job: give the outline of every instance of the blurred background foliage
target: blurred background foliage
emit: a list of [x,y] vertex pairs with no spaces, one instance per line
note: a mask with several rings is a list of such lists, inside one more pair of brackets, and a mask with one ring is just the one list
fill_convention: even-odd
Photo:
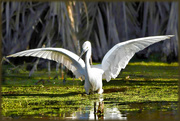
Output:
[[[62,47],[74,52],[79,55],[82,43],[87,40],[91,41],[93,48],[93,53],[92,60],[99,63],[107,51],[114,45],[120,42],[136,38],[148,36],[172,34],[175,35],[172,39],[157,43],[136,54],[136,58],[148,58],[153,53],[159,53],[160,60],[165,62],[170,61],[177,60],[178,52],[178,2],[81,2],[70,1],[66,2],[2,2],[1,6],[2,20],[2,50],[3,56],[6,56],[22,50],[45,47]],[[36,64],[41,62],[37,59]],[[21,58],[15,60],[23,61]]]

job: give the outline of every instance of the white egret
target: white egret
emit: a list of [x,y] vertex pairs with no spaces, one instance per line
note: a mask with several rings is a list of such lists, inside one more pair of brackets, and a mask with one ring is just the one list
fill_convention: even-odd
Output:
[[[7,57],[29,56],[37,57],[57,61],[55,62],[61,63],[66,66],[69,70],[71,70],[76,77],[76,78],[80,78],[85,79],[85,82],[84,87],[87,94],[88,94],[92,91],[96,91],[100,94],[103,93],[102,84],[102,79],[106,79],[108,83],[111,79],[112,78],[116,78],[122,69],[124,69],[128,63],[135,53],[147,47],[152,44],[153,44],[162,40],[169,39],[169,38],[175,36],[173,35],[165,35],[163,36],[156,36],[134,39],[116,44],[116,45],[107,52],[103,59],[101,64],[95,65],[90,65],[91,49],[91,43],[88,41],[85,42],[82,47],[82,53],[80,57],[72,52],[68,50],[61,48],[44,48],[32,49],[24,51],[19,52],[8,56]],[[85,59],[85,63],[81,58],[81,56],[85,53],[86,53]]]

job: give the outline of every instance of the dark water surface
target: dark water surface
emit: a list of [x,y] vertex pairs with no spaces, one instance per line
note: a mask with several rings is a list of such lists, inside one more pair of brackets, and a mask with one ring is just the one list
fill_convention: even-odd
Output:
[[[143,120],[150,119],[176,119],[177,117],[177,102],[163,102],[144,104],[136,104],[134,103],[125,105],[117,104],[117,103],[110,106],[106,106],[106,102],[102,102],[94,102],[94,107],[86,107],[81,109],[81,110],[74,113],[69,116],[64,118],[77,119],[93,119],[91,120],[98,119],[116,119],[120,120],[135,119],[145,119]],[[124,107],[128,107],[135,110],[124,111],[126,110],[121,111],[120,107]],[[171,107],[171,109],[165,108],[166,107]],[[117,105],[120,105],[119,108]]]

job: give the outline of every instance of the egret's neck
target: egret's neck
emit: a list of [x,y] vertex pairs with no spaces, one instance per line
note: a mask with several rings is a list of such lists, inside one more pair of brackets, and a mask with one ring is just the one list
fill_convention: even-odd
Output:
[[90,67],[91,68],[90,64],[91,52],[91,47],[87,52],[85,57],[85,61],[86,67],[87,72],[89,72]]

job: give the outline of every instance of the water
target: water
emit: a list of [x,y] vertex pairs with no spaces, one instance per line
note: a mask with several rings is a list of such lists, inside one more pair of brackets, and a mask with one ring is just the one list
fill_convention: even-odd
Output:
[[[109,104],[103,101],[98,101],[100,102],[94,102],[94,107],[87,107],[83,108],[79,111],[75,112],[76,113],[71,114],[71,117],[66,117],[64,118],[77,119],[86,119],[95,120],[102,119],[106,120],[106,119],[110,120],[114,119],[118,120],[137,119],[145,119],[143,120],[152,119],[170,119],[172,120],[177,118],[177,102],[163,102],[147,103],[140,103],[134,104],[136,103],[131,103],[126,105],[116,104],[115,103],[109,107]],[[120,111],[122,110],[118,108],[120,107],[128,107],[133,110],[130,110],[126,108],[122,109],[124,111]],[[166,108],[169,107],[170,105],[170,108]],[[128,111],[124,110],[127,109]]]
[[[124,103],[116,102],[111,100],[103,99],[103,97],[98,98],[100,99],[93,99],[90,105],[88,104],[89,105],[80,104],[79,107],[73,107],[73,105],[71,102],[67,103],[67,106],[63,108],[68,109],[64,112],[60,112],[60,111],[63,107],[64,106],[58,108],[56,102],[53,102],[49,101],[49,105],[50,103],[52,105],[48,107],[48,105],[44,105],[44,107],[41,106],[41,108],[37,106],[37,108],[33,108],[32,111],[36,113],[28,114],[24,111],[24,115],[17,112],[9,112],[12,113],[11,116],[3,116],[3,119],[30,119],[34,118],[51,119],[87,119],[92,120],[105,119],[103,120],[110,119],[122,120],[135,119],[139,119],[143,120],[152,119],[168,119],[172,120],[177,118],[177,107],[178,103],[177,101],[171,102],[165,102],[167,101],[161,102],[147,102],[141,103],[143,102],[129,103]],[[44,111],[42,110],[47,110],[46,113],[40,113]],[[74,110],[71,114],[69,110]],[[19,110],[23,110],[24,109],[17,109]]]
[[[50,94],[8,94],[2,96],[4,101],[2,106],[3,108],[2,113],[3,111],[3,119],[31,119],[35,118],[48,119],[88,119],[92,120],[105,119],[103,120],[110,119],[122,120],[137,119],[143,120],[162,119],[167,119],[172,120],[177,118],[177,113],[178,101],[163,101],[141,100],[142,101],[130,100],[134,95],[127,95],[131,98],[120,97],[126,92],[127,92],[126,88],[119,88],[119,90],[112,88],[114,89],[106,89],[104,94],[100,95],[96,94],[91,95],[87,95],[83,93],[76,93]],[[27,86],[25,90],[28,90]],[[44,89],[50,89],[42,87]],[[113,93],[117,91],[118,93]],[[17,90],[20,88],[16,89]],[[40,89],[42,88],[37,88]]]
[[[98,102],[100,103],[94,102],[94,108],[88,108],[88,107],[84,109],[84,111],[77,112],[72,114],[72,115],[73,116],[68,118],[75,119],[88,119],[92,120],[103,119],[114,119],[123,120],[127,120],[127,117],[125,113],[124,114],[119,111],[118,108],[114,107],[110,108],[104,108],[104,102]],[[85,113],[82,112],[86,111],[85,112]]]
[[[171,102],[173,103],[160,103],[142,104],[128,104],[129,107],[132,108],[138,107],[138,109],[133,111],[120,111],[122,110],[118,108],[117,104],[114,104],[110,107],[106,105],[109,105],[102,101],[98,102],[94,102],[94,106],[92,107],[90,106],[82,108],[81,107],[75,112],[71,114],[66,113],[60,116],[63,116],[61,117],[53,117],[50,119],[76,119],[95,120],[100,120],[98,119],[110,120],[114,119],[119,120],[138,119],[145,120],[150,119],[148,120],[155,119],[168,119],[172,120],[177,118],[177,111],[175,108],[177,108],[177,103]],[[163,109],[163,108],[161,109],[159,108],[164,106],[170,106],[174,107],[174,109],[169,110],[164,108],[164,112]],[[157,110],[151,107],[149,107],[153,109],[146,110],[142,108],[145,108],[150,106],[150,105],[155,107],[157,108]],[[160,107],[156,107],[159,105]],[[124,104],[123,106],[125,106]]]

